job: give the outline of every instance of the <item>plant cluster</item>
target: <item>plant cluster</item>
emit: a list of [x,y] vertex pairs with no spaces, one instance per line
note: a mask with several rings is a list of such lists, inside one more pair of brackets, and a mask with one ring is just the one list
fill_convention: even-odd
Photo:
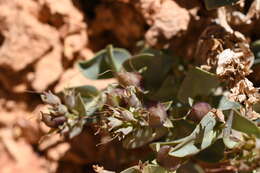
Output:
[[[98,128],[97,132],[105,131],[110,134],[111,140],[121,140],[124,148],[131,149],[149,145],[156,154],[148,161],[122,171],[121,173],[158,173],[176,172],[180,169],[186,169],[184,165],[194,172],[204,172],[206,163],[219,163],[224,171],[243,171],[248,172],[259,171],[260,163],[260,148],[259,143],[260,133],[259,122],[260,118],[259,111],[260,96],[259,91],[247,77],[252,72],[250,68],[258,64],[247,40],[244,35],[231,29],[225,18],[226,12],[221,8],[218,12],[220,20],[205,28],[198,43],[196,55],[198,62],[192,62],[176,56],[166,50],[156,50],[145,46],[133,55],[126,50],[118,48],[114,48],[110,45],[105,49],[97,53],[93,59],[79,63],[82,74],[91,79],[99,79],[116,78],[118,82],[110,85],[103,90],[99,91],[93,86],[81,86],[73,88],[67,88],[62,92],[55,95],[50,92],[42,93],[42,101],[51,106],[49,113],[42,113],[42,121],[51,128],[51,132],[55,131],[71,139],[80,133],[85,125],[93,124]],[[226,0],[204,0],[209,9],[235,2]],[[102,173],[108,172],[101,167],[95,166],[96,171]],[[260,43],[255,42],[253,47],[260,47]]]

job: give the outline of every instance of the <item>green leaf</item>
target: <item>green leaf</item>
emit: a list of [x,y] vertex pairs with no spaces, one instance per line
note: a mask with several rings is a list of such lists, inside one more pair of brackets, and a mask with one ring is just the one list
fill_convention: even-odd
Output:
[[185,157],[189,156],[194,155],[205,149],[211,145],[215,142],[221,129],[219,128],[221,127],[217,128],[217,117],[211,112],[208,113],[208,114],[204,116],[200,123],[198,124],[194,130],[189,136],[176,140],[167,142],[155,143],[154,143],[150,145],[153,150],[158,151],[162,145],[169,145],[173,147],[171,151],[170,150],[169,155],[177,157]]
[[252,43],[251,48],[254,53],[256,59],[260,59],[260,40],[256,40],[258,41],[255,41]]
[[71,111],[80,116],[89,116],[93,114],[96,110],[103,106],[103,101],[100,93],[95,87],[87,85],[83,85],[85,86],[82,86],[70,88],[65,89],[62,93],[59,94],[64,97],[64,101]]
[[84,98],[93,98],[93,97],[98,95],[99,93],[99,92],[94,86],[88,85],[85,85],[76,87],[70,88],[67,89],[69,90],[74,90],[76,94],[79,93],[80,93],[81,97]]
[[127,168],[126,170],[119,172],[122,173],[142,173],[138,168],[137,166],[132,166],[134,167]]
[[100,95],[99,95],[95,97],[89,101],[85,103],[86,115],[89,116],[93,114],[96,110],[103,106],[103,105]]
[[76,110],[79,116],[86,116],[87,112],[85,106],[85,104],[82,98],[80,93],[78,93],[78,95],[76,97],[75,107],[72,109]]
[[172,68],[173,63],[175,58],[161,51],[150,49],[148,50],[147,50],[142,54],[133,57],[127,60],[123,63],[124,68],[128,71],[138,71],[146,67],[146,69],[142,74],[142,75],[144,79],[144,88],[150,91],[159,89],[164,80],[166,79],[167,75]]
[[[111,71],[111,64],[109,56],[108,51],[107,49],[104,49],[100,51],[91,59],[92,60],[79,62],[79,67],[84,76],[91,79],[103,79],[112,78],[113,76],[112,72]],[[114,62],[117,69],[117,70],[121,69],[122,65],[123,62],[129,58],[130,58],[131,55],[130,54],[127,50],[118,48],[114,48],[112,52],[115,61]]]
[[234,115],[234,113],[235,112],[231,111],[227,121],[226,124],[226,126],[223,131],[223,141],[226,147],[228,147],[230,149],[235,148],[238,144],[238,142],[234,141],[231,137],[232,127]]
[[140,128],[128,135],[126,137],[123,141],[123,147],[127,149],[132,149],[136,148],[141,147],[163,136],[167,133],[167,128],[161,127],[163,128],[157,128],[144,127]]
[[168,171],[164,168],[158,165],[154,165],[150,164],[150,165],[145,166],[142,172],[143,173],[171,173]]
[[129,168],[125,170],[120,172],[121,173],[175,173],[170,171],[169,171],[162,167],[158,165],[150,164],[149,164],[142,166],[142,168],[138,167],[140,166],[134,166]]
[[181,167],[177,169],[176,173],[205,173],[201,167],[197,164],[193,163],[195,162],[189,161],[185,163],[181,166]]
[[234,116],[232,128],[238,131],[243,132],[249,135],[253,135],[257,137],[258,138],[260,138],[260,128],[256,126],[257,125],[253,122],[249,120],[245,117],[241,115],[239,111],[235,110],[234,111]]
[[167,101],[171,100],[176,97],[176,94],[178,90],[176,83],[174,79],[174,76],[170,75],[166,77],[166,78],[163,82],[160,88],[156,91],[148,93],[148,97],[153,100]]
[[78,135],[82,132],[84,124],[85,124],[84,120],[75,120],[75,124],[73,124],[69,131],[69,138],[71,139]]
[[238,108],[241,106],[239,103],[230,101],[226,96],[221,96],[221,97],[218,104],[217,108],[221,110],[237,109]]
[[260,104],[258,103],[253,106],[254,111],[258,112],[259,114],[260,112]]
[[225,144],[224,146],[223,140],[220,139],[218,140],[212,145],[204,150],[200,152],[196,155],[195,154],[195,158],[201,160],[205,162],[218,162],[224,158]]
[[212,89],[217,87],[219,84],[219,82],[216,76],[213,74],[203,70],[197,67],[193,68],[191,68],[185,78],[181,85],[180,89],[178,93],[178,99],[183,102],[186,103],[190,102],[189,101],[189,97],[192,98],[193,98],[200,95],[206,96],[209,95]]
[[204,0],[205,5],[208,10],[209,10],[221,7],[222,6],[232,5],[233,4],[239,0]]

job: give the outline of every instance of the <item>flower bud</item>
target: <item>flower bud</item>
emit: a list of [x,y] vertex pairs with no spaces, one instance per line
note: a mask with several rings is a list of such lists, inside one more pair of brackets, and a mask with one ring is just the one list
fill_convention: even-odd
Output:
[[61,125],[65,123],[67,120],[68,119],[64,116],[54,117],[54,119],[51,115],[44,113],[42,113],[42,120],[48,127],[53,128],[57,128]]
[[114,89],[105,95],[107,96],[106,99],[106,104],[112,106],[117,106],[121,105],[123,100],[122,99],[124,96],[124,89],[118,88],[116,88]]
[[136,121],[136,119],[134,117],[133,113],[127,110],[123,110],[121,113],[122,118],[126,121]]
[[199,102],[193,105],[191,110],[187,117],[187,118],[193,120],[191,121],[200,122],[201,119],[212,109],[211,107],[208,103],[204,102]]
[[75,107],[76,102],[76,98],[74,90],[69,92],[67,92],[69,93],[65,95],[64,98],[65,105],[66,105],[71,109]]
[[171,148],[172,147],[165,145],[167,146],[162,146],[158,152],[157,155],[156,160],[159,165],[171,171],[176,171],[174,170],[178,169],[181,164],[181,159],[177,157],[171,156],[168,154]]
[[108,121],[109,130],[111,130],[118,127],[122,125],[124,123],[122,121],[116,118],[112,117],[108,117],[107,119],[109,122]]
[[68,111],[67,107],[65,106],[66,105],[60,104],[53,109],[54,111],[54,115],[59,116],[65,115]]
[[159,127],[163,125],[166,120],[167,116],[167,113],[165,107],[160,103],[151,103],[148,107],[147,109],[149,113],[148,118],[148,120],[149,126],[154,127]]
[[135,94],[132,94],[130,97],[126,98],[125,99],[125,100],[128,105],[128,106],[136,108],[138,108],[142,106],[142,103],[141,102]]
[[43,94],[41,94],[41,98],[44,103],[49,104],[55,106],[53,105],[57,105],[61,104],[61,101],[59,97],[53,94],[49,91],[50,92],[43,92]]
[[134,86],[138,88],[140,88],[141,87],[142,77],[140,73],[134,72],[118,72],[117,75],[118,82],[122,85],[126,87],[129,86]]

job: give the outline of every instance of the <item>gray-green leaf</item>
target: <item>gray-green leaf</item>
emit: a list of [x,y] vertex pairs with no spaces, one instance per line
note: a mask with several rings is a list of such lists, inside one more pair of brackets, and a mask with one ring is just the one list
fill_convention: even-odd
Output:
[[196,97],[197,96],[202,95],[204,96],[210,94],[211,90],[219,85],[219,82],[216,76],[213,74],[203,70],[197,67],[193,68],[191,68],[185,78],[181,85],[180,89],[178,93],[178,99],[183,102],[186,103],[190,102],[189,101],[189,97],[192,98]]
[[245,117],[241,115],[239,111],[235,110],[234,111],[234,118],[232,128],[238,131],[243,132],[249,135],[253,135],[257,137],[258,138],[260,138],[260,128],[256,126],[257,125],[253,122],[249,120]]
[[[100,51],[91,59],[92,60],[79,62],[79,67],[84,76],[91,79],[103,79],[112,78],[113,76],[112,72],[111,71],[111,65],[110,60],[108,57],[108,53],[107,49],[104,49]],[[121,69],[122,65],[123,62],[129,58],[130,58],[131,55],[127,50],[118,48],[114,48],[112,52],[113,52],[114,61],[115,65],[118,70]]]

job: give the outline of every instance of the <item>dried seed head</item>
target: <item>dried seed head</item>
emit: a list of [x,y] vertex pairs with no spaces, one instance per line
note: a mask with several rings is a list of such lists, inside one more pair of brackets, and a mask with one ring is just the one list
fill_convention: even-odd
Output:
[[159,165],[171,171],[176,171],[174,170],[178,169],[181,164],[181,159],[173,156],[171,156],[168,154],[171,148],[172,147],[165,145],[167,146],[162,146],[158,152],[157,155],[156,160]]
[[147,109],[149,113],[148,120],[149,126],[154,127],[159,127],[163,125],[166,120],[167,116],[167,113],[165,107],[160,103],[151,103],[148,107]]
[[140,73],[134,72],[118,72],[117,75],[118,82],[122,85],[126,87],[129,86],[134,86],[138,88],[140,88],[141,87],[142,77]]
[[192,120],[196,122],[198,122],[212,109],[210,105],[208,103],[204,102],[199,102],[193,105],[191,110],[187,117],[187,118]]
[[41,94],[41,98],[44,103],[52,105],[57,105],[61,104],[61,101],[59,97],[51,93],[53,92],[50,91],[48,92],[43,92],[43,94]]

